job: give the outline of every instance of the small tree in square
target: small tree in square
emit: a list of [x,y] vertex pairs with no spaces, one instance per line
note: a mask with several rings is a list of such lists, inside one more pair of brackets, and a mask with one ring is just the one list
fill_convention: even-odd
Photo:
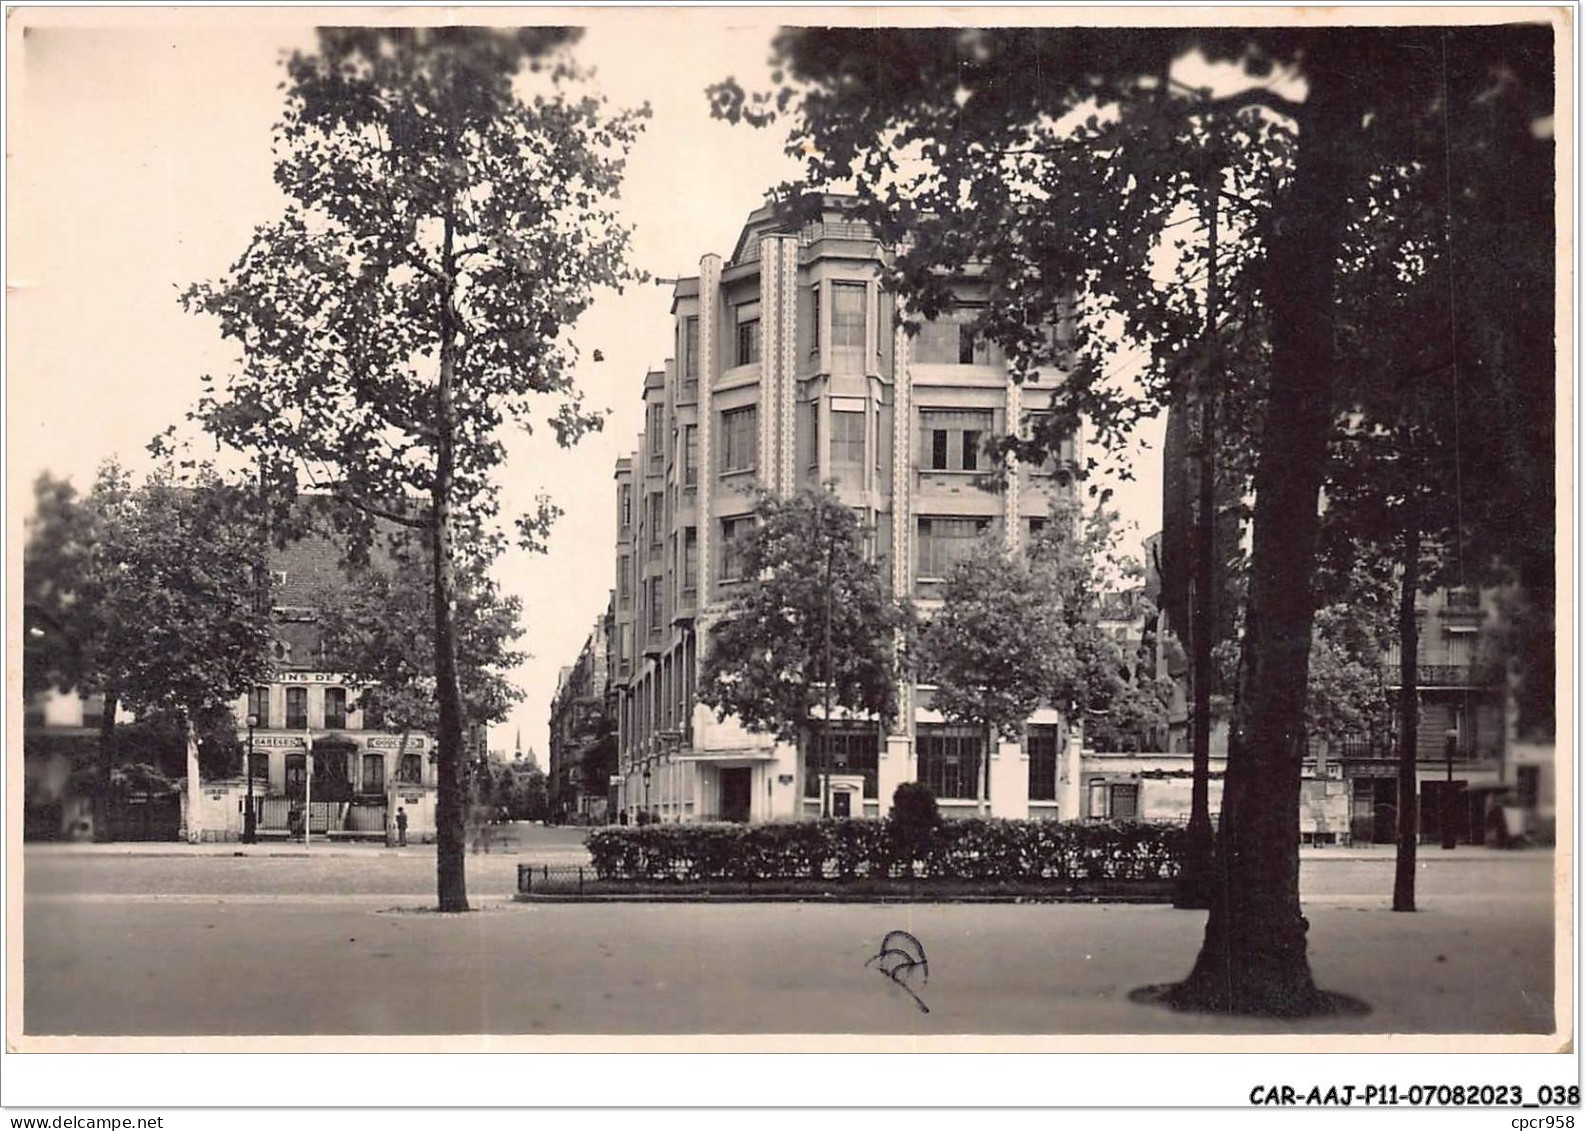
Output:
[[[571,374],[577,355],[568,332],[601,287],[617,288],[640,276],[627,265],[630,233],[613,210],[628,152],[648,111],[614,112],[575,85],[583,77],[564,49],[579,33],[569,28],[321,28],[317,53],[295,53],[287,62],[286,111],[275,132],[276,182],[289,199],[282,218],[260,228],[224,279],[186,292],[186,308],[212,315],[242,351],[238,371],[210,385],[197,414],[215,437],[257,455],[285,507],[301,481],[349,503],[353,544],[368,545],[378,520],[409,527],[428,542],[438,751],[436,887],[441,911],[466,911],[464,704],[456,613],[468,544],[485,545],[497,536],[498,489],[493,476],[505,458],[503,428],[545,423],[564,447],[604,421],[584,406]],[[516,520],[522,546],[540,551],[557,508],[543,498],[537,510]]]
[[[756,523],[739,548],[747,581],[733,597],[726,617],[713,627],[701,665],[697,697],[721,716],[734,715],[751,729],[793,742],[817,717],[822,739],[837,707],[886,727],[898,713],[897,683],[907,674],[907,642],[912,622],[911,606],[893,597],[879,567],[866,553],[864,531],[857,516],[828,486],[785,497],[763,492],[755,508]],[[822,814],[829,807],[822,787]]]

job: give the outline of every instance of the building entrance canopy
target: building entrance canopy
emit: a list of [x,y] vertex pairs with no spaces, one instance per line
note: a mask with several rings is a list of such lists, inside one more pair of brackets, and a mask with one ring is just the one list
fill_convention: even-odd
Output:
[[672,755],[674,760],[682,762],[721,763],[772,762],[777,757],[772,747],[750,747],[718,750],[679,750]]

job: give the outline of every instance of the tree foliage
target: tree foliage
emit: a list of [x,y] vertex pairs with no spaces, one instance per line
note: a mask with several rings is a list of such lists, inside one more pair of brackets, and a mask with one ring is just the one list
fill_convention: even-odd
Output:
[[[1015,358],[1037,328],[1058,320],[1072,291],[1121,298],[1124,327],[1147,349],[1154,341],[1189,348],[1181,328],[1114,280],[1138,279],[1173,214],[1150,205],[1207,151],[1188,121],[1285,120],[1293,143],[1285,174],[1275,136],[1260,145],[1272,168],[1247,237],[1248,277],[1264,314],[1264,382],[1254,402],[1254,540],[1212,905],[1200,958],[1187,981],[1164,993],[1179,1006],[1294,1016],[1333,1006],[1311,980],[1298,893],[1298,794],[1315,601],[1312,586],[1327,449],[1354,373],[1346,354],[1348,247],[1361,222],[1440,127],[1447,191],[1392,202],[1388,210],[1441,209],[1455,233],[1470,216],[1523,228],[1521,253],[1482,242],[1500,262],[1527,261],[1514,275],[1550,295],[1554,28],[1491,24],[1477,27],[795,29],[782,32],[774,49],[780,91],[756,98],[729,82],[712,89],[718,113],[734,118],[793,112],[792,150],[802,154],[814,189],[850,181],[858,190],[857,212],[921,251],[888,281],[928,313],[931,274],[974,259],[989,283],[988,311],[1019,313],[996,333]],[[1503,437],[1521,487],[1549,483],[1551,396],[1550,307],[1505,288],[1484,329],[1442,338],[1461,375],[1482,375],[1493,404],[1510,392],[1491,433]],[[1106,445],[1174,392],[1171,380],[1112,395],[1104,385],[1113,372],[1082,359],[1060,392]],[[1536,523],[1515,541],[1542,606],[1548,607],[1549,508],[1516,496],[1513,509]],[[1112,160],[1112,132],[1146,138],[1147,171],[1097,196],[1090,153]],[[1198,55],[1239,77],[1230,94],[1184,89],[1183,66]],[[1488,261],[1465,255],[1452,275],[1454,294],[1480,295]],[[1526,181],[1512,200],[1470,190],[1504,165]]]
[[698,698],[722,716],[733,715],[751,729],[793,741],[824,701],[826,627],[829,623],[831,646],[830,686],[832,705],[886,725],[897,716],[897,684],[906,671],[906,651],[898,646],[911,625],[911,607],[893,597],[876,564],[867,558],[859,520],[829,489],[806,489],[788,498],[762,493],[755,508],[756,525],[740,546],[746,582],[731,599],[727,615],[712,630],[699,674]]
[[941,605],[922,634],[920,647],[922,676],[935,685],[934,706],[949,718],[992,729],[1008,740],[1019,737],[1028,718],[1042,705],[1055,705],[1072,725],[1087,716],[1095,718],[1102,735],[1119,744],[1135,743],[1164,724],[1171,697],[1171,682],[1156,675],[1153,658],[1127,649],[1101,621],[1118,615],[1131,624],[1150,622],[1150,610],[1124,593],[1140,571],[1139,563],[1120,554],[1120,532],[1115,513],[1098,507],[1083,515],[1062,507],[1024,554],[1010,551],[994,540],[983,540],[948,576]]
[[[330,604],[320,610],[321,641],[326,664],[346,676],[357,690],[359,710],[374,712],[388,729],[434,735],[438,727],[430,550],[411,537],[397,536],[383,552],[349,573]],[[491,563],[480,551],[463,555],[458,567],[456,592],[457,666],[465,727],[502,722],[523,696],[508,675],[528,657],[512,645],[522,637],[520,600],[504,595],[490,574]]]
[[210,467],[161,465],[139,485],[119,464],[106,463],[86,496],[79,497],[69,484],[46,475],[39,478],[24,551],[24,686],[29,694],[53,690],[104,697],[96,795],[108,788],[116,759],[116,714],[122,706],[141,716],[166,719],[180,732],[184,750],[188,733],[198,732],[201,774],[227,777],[238,763],[230,703],[271,672],[268,582],[261,569],[264,547],[255,494],[225,482]]

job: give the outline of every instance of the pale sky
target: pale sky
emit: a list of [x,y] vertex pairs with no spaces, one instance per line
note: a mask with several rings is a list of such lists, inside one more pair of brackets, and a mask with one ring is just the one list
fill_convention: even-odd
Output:
[[[254,226],[278,215],[283,202],[271,180],[270,129],[281,109],[282,53],[313,44],[312,29],[290,10],[142,11],[139,26],[80,27],[94,12],[47,12],[78,27],[29,29],[20,61],[12,54],[7,420],[10,534],[17,539],[36,475],[45,468],[87,487],[99,462],[113,454],[138,470],[149,463],[143,445],[196,404],[202,373],[222,373],[234,355],[213,320],[184,314],[175,300],[187,283],[219,277],[244,248]],[[650,102],[654,115],[629,162],[621,209],[634,230],[635,263],[659,278],[695,274],[702,253],[729,254],[743,220],[773,184],[797,174],[777,132],[711,122],[703,89],[732,73],[751,85],[765,85],[771,25],[755,11],[631,9],[603,14],[575,52],[616,106]],[[601,295],[573,333],[584,359],[576,376],[590,404],[612,410],[605,430],[562,452],[548,439],[516,437],[500,476],[505,514],[527,509],[544,490],[565,510],[543,558],[512,552],[501,563],[499,579],[524,602],[522,646],[533,656],[515,675],[527,696],[507,722],[492,729],[491,746],[510,751],[518,734],[545,764],[548,707],[560,666],[573,662],[613,583],[613,461],[631,451],[642,425],[638,398],[645,372],[665,360],[672,340],[669,287],[652,285]],[[1144,431],[1153,449],[1135,460],[1136,482],[1118,485],[1117,507],[1146,535],[1160,526],[1159,421]]]

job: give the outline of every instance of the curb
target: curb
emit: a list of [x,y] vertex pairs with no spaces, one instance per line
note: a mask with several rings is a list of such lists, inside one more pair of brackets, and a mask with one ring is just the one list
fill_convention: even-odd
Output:
[[853,895],[703,893],[681,894],[649,893],[617,894],[540,894],[519,892],[512,897],[514,902],[555,904],[562,903],[803,903],[826,904],[997,904],[1068,903],[1172,906],[1171,896],[1102,896],[1053,894],[1047,895],[937,895],[931,894]]

